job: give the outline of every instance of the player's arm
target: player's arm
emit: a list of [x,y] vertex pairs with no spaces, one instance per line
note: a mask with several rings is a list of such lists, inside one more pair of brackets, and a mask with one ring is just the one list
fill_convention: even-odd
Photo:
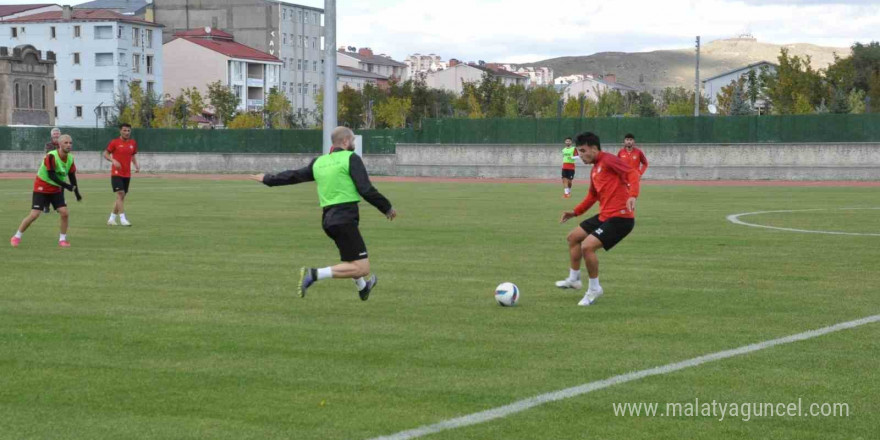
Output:
[[390,220],[396,217],[396,212],[393,208],[390,201],[379,192],[372,184],[362,159],[357,154],[351,154],[349,161],[349,173],[359,194],[369,203],[375,207],[381,212]]
[[135,143],[135,149],[134,153],[131,158],[131,163],[134,164],[135,168],[135,172],[138,173],[140,172],[140,167],[137,158],[137,147]]
[[314,176],[312,171],[312,167],[317,158],[311,161],[308,166],[295,170],[289,170],[274,174],[260,174],[250,176],[251,180],[256,180],[270,187],[296,184],[306,182],[314,181]]
[[108,145],[108,149],[103,152],[103,158],[108,161],[111,162],[114,167],[120,168],[121,164],[116,160],[112,158],[111,153],[109,149],[110,148]]
[[640,175],[643,175],[646,171],[649,165],[646,157],[643,152],[640,151],[640,165],[641,163]]
[[598,200],[598,194],[591,183],[587,196],[571,211],[564,212],[560,220],[560,223],[564,223],[570,219],[581,215],[592,207]]
[[68,177],[77,201],[81,201],[82,197],[79,191],[75,170],[73,167],[69,173],[68,172]]

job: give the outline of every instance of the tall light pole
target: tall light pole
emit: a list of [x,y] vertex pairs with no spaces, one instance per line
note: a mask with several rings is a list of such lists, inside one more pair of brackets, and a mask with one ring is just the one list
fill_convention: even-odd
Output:
[[331,135],[332,131],[337,125],[337,95],[336,82],[337,78],[336,53],[336,0],[325,0],[324,17],[324,84],[323,107],[323,154],[329,153],[331,145]]
[[694,116],[696,117],[700,116],[700,75],[699,71],[700,51],[700,36],[696,36],[696,51],[695,84],[695,101]]

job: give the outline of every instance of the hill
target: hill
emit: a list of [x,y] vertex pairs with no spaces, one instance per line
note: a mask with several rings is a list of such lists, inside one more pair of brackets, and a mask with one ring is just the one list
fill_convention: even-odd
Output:
[[[693,88],[695,55],[693,48],[634,53],[616,52],[604,52],[586,56],[559,57],[521,65],[526,66],[547,66],[552,68],[556,77],[584,73],[597,75],[616,74],[617,81],[640,89],[655,93],[666,87],[675,86]],[[811,56],[812,66],[817,69],[826,67],[833,62],[835,52],[842,57],[850,54],[850,48],[825,47],[802,43],[782,45],[758,42],[755,38],[734,38],[713,41],[701,47],[700,74],[702,79],[760,61],[776,62],[781,49],[788,48],[790,55]]]

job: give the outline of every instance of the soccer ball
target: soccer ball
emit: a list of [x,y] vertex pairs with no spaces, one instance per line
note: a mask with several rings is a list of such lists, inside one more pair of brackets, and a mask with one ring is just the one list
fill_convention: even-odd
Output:
[[504,282],[497,286],[495,290],[495,299],[499,305],[506,307],[515,305],[518,301],[520,294],[518,287],[514,284],[510,282]]

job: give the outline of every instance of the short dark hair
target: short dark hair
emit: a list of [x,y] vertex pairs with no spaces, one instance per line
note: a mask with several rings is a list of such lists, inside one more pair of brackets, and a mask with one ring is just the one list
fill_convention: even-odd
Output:
[[572,137],[568,136],[569,137],[565,137],[564,140],[572,140]]
[[130,124],[128,123],[122,123],[119,128],[121,129],[126,127],[131,128],[132,128]]
[[624,139],[631,139],[635,140],[634,134],[628,133],[624,136]]
[[575,142],[578,147],[586,145],[587,146],[595,146],[601,152],[601,147],[600,140],[598,136],[591,132],[584,132],[577,135]]

